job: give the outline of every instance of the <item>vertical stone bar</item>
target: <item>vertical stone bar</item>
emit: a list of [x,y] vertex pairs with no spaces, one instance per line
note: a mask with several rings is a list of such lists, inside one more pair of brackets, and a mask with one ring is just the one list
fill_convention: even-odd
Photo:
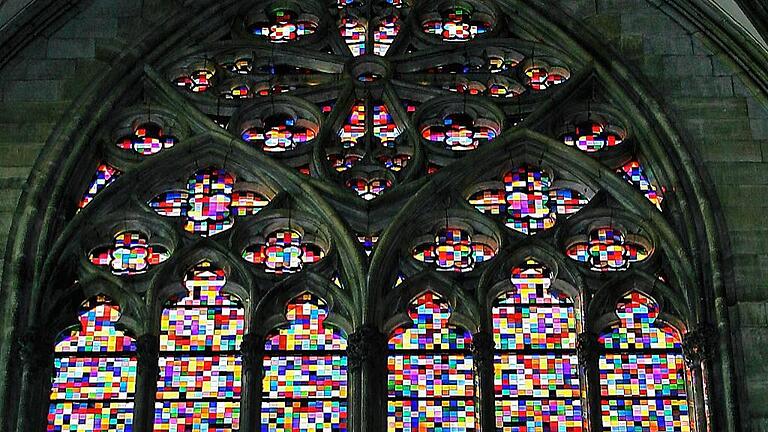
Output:
[[264,348],[265,340],[261,335],[249,333],[244,335],[240,348],[242,363],[242,387],[240,407],[240,432],[255,432],[260,430],[260,418],[262,391],[263,369]]
[[696,432],[709,432],[710,428],[707,413],[707,403],[709,399],[705,393],[705,376],[706,368],[713,358],[715,343],[718,337],[716,329],[709,325],[702,325],[686,333],[683,337],[682,344],[684,359],[689,370],[692,382],[688,390],[689,401],[693,402],[694,409],[692,414]]
[[153,428],[155,411],[155,399],[157,386],[157,382],[159,375],[159,337],[153,334],[145,334],[138,337],[136,345],[137,349],[137,371],[134,410],[134,432],[152,432]]
[[50,402],[50,392],[53,367],[53,341],[37,328],[31,328],[21,337],[18,354],[23,368],[21,386],[19,393],[21,395],[17,420],[17,431],[41,431],[46,430],[46,415]]
[[589,427],[588,431],[597,432],[602,431],[602,425],[599,360],[604,348],[598,342],[597,335],[587,332],[583,332],[578,335],[577,340],[577,350],[579,366],[583,377],[581,382],[584,387],[582,392],[586,397],[583,416]]
[[349,404],[348,408],[349,428],[350,432],[382,432],[386,431],[387,407],[387,339],[378,329],[371,325],[366,325],[349,335],[347,351],[348,365]]
[[473,335],[471,349],[476,377],[476,408],[479,419],[479,430],[486,431],[492,431],[496,429],[495,397],[494,376],[494,351],[495,345],[492,334],[486,331],[481,331]]

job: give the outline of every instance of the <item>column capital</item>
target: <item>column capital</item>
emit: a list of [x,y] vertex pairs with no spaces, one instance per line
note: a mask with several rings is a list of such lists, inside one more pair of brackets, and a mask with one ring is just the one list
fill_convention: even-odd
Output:
[[598,361],[600,355],[603,351],[603,348],[599,342],[596,334],[589,332],[583,332],[578,334],[576,343],[579,363],[585,367],[589,368],[592,365]]
[[51,366],[53,362],[54,349],[53,342],[41,328],[37,327],[30,327],[23,333],[18,342],[18,354],[21,361],[29,370],[36,371],[41,371],[46,368]]
[[248,369],[255,367],[260,367],[263,360],[264,354],[265,340],[263,336],[252,333],[246,333],[243,337],[239,350],[241,355],[244,368]]
[[473,361],[479,366],[492,362],[494,354],[495,344],[492,334],[486,331],[481,331],[473,334],[472,341],[471,350],[473,357]]
[[702,362],[710,360],[713,358],[717,343],[718,333],[716,328],[709,324],[702,324],[684,335],[682,341],[682,346],[684,358],[688,367],[696,367],[700,366]]
[[357,369],[363,366],[366,362],[378,363],[382,365],[386,364],[387,348],[387,338],[374,325],[364,325],[348,336],[347,353],[350,369]]

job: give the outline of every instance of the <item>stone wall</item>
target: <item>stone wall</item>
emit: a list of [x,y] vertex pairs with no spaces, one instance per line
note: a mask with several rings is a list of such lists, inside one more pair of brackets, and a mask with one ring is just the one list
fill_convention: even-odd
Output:
[[[742,80],[742,73],[728,63],[727,58],[702,40],[702,36],[667,7],[657,7],[645,0],[547,0],[547,4],[559,3],[561,8],[586,28],[599,33],[644,80],[660,100],[704,170],[703,177],[711,183],[717,196],[714,203],[723,217],[728,231],[729,244],[724,245],[726,264],[731,263],[733,269],[726,279],[741,393],[745,430],[768,431],[768,237],[766,213],[768,202],[768,109],[752,95]],[[183,5],[171,0],[101,0],[79,3],[73,18],[59,27],[44,29],[36,39],[3,67],[0,82],[0,271],[13,214],[31,169],[47,138],[79,92],[110,63],[115,54]]]

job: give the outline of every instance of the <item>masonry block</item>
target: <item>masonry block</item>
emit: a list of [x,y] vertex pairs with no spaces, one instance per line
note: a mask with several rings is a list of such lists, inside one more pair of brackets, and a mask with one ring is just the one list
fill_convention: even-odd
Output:
[[49,40],[48,49],[48,57],[51,58],[73,59],[82,58],[93,58],[95,54],[95,40],[92,38],[53,38]]

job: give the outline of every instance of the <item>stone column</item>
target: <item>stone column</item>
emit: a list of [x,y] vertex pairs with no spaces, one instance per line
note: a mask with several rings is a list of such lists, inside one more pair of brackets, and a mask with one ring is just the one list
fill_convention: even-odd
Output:
[[240,407],[240,432],[255,432],[260,430],[260,415],[262,394],[263,366],[265,339],[260,335],[249,333],[244,335],[240,348],[240,352],[242,361],[242,387]]
[[496,429],[495,422],[495,397],[494,374],[494,355],[495,343],[492,334],[486,331],[481,331],[473,335],[471,349],[476,377],[476,408],[479,421],[480,430],[486,431],[492,431]]
[[47,412],[50,402],[50,394],[53,369],[53,340],[39,328],[30,328],[24,333],[19,342],[18,353],[22,369],[22,378],[19,393],[20,397],[16,431],[41,431],[46,429],[47,419]]
[[349,404],[348,408],[349,430],[355,432],[382,432],[386,430],[387,405],[387,338],[372,325],[366,325],[349,335],[347,348],[348,364],[348,384]]
[[682,345],[684,359],[690,373],[691,381],[688,400],[693,403],[692,418],[696,425],[696,430],[701,432],[712,431],[708,421],[708,409],[707,404],[711,399],[707,393],[706,383],[708,379],[707,372],[710,363],[713,359],[718,335],[715,327],[707,324],[700,326],[693,330],[688,332],[683,336]]
[[152,432],[153,428],[155,407],[155,399],[159,374],[159,337],[153,334],[144,334],[136,339],[137,372],[133,423],[135,432]]
[[577,337],[577,352],[580,372],[582,373],[582,378],[581,382],[583,386],[582,394],[586,394],[587,398],[586,405],[584,408],[584,416],[589,425],[589,430],[596,432],[602,430],[601,400],[599,376],[599,359],[604,350],[602,345],[598,341],[597,335],[587,332],[582,332]]

